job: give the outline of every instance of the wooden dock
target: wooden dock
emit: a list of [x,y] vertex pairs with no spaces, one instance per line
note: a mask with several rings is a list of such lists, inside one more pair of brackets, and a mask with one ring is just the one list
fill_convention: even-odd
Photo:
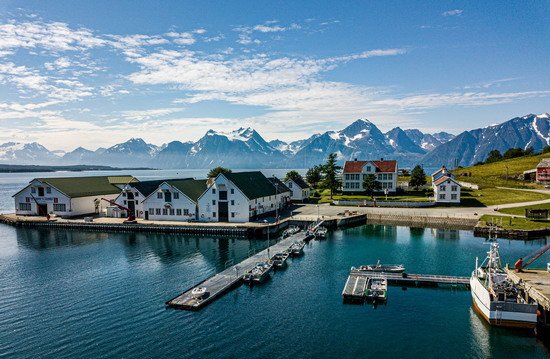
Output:
[[389,285],[399,286],[428,287],[438,287],[442,285],[456,287],[460,287],[465,289],[469,288],[469,277],[439,275],[423,274],[391,273],[383,273],[352,270],[349,275],[343,290],[342,295],[345,302],[363,302],[365,299],[365,291],[369,278],[378,277],[382,277],[387,279]]
[[[315,237],[313,234],[309,234],[305,231],[301,231],[297,233],[279,241],[268,248],[249,257],[238,264],[232,266],[217,274],[212,276],[201,282],[195,285],[176,297],[166,302],[167,306],[175,309],[192,310],[198,310],[209,304],[229,290],[241,284],[243,275],[254,267],[257,262],[265,261],[276,254],[289,249],[292,244],[297,241],[308,241]],[[192,290],[198,287],[205,287],[208,294],[201,299],[197,299],[192,296]],[[320,226],[322,222],[316,225]]]

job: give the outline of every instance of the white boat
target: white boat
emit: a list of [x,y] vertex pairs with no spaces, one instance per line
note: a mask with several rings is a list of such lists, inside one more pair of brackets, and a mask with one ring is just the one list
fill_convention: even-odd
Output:
[[315,232],[315,236],[318,238],[326,238],[328,230],[326,227],[320,226],[322,227],[317,228],[317,230]]
[[405,267],[401,264],[389,264],[385,265],[380,263],[380,259],[376,264],[363,265],[363,266],[356,267],[352,267],[351,270],[354,271],[380,272],[383,273],[401,273],[405,271]]
[[193,298],[198,299],[202,298],[207,293],[206,291],[206,287],[197,287],[193,289],[192,288],[191,294]]
[[365,293],[367,300],[383,302],[387,300],[387,279],[383,277],[373,277],[369,279]]
[[277,268],[281,268],[286,267],[287,263],[286,260],[288,259],[289,255],[289,253],[285,251],[286,252],[277,253],[272,257],[273,265]]
[[264,281],[268,276],[273,267],[273,263],[270,261],[266,262],[257,262],[253,268],[243,276],[243,280],[249,284],[256,283],[260,283]]
[[473,305],[474,310],[482,316],[490,325],[506,327],[523,328],[532,329],[536,327],[537,321],[537,304],[526,302],[523,297],[519,288],[514,285],[500,265],[500,258],[498,248],[498,243],[495,241],[490,243],[490,249],[486,258],[481,265],[478,266],[478,261],[476,257],[476,268],[472,273],[470,283]]
[[289,249],[290,249],[293,256],[295,256],[303,254],[303,249],[305,245],[305,242],[301,241],[296,241],[298,242],[294,242]]

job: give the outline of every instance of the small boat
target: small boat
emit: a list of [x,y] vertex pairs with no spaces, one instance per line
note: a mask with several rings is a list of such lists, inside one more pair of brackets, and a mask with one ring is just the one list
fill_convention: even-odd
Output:
[[204,297],[206,294],[206,287],[197,287],[193,289],[192,289],[191,293],[192,297],[196,299],[200,299]]
[[305,246],[305,242],[301,241],[297,241],[292,244],[289,249],[290,249],[293,256],[295,256],[303,254],[303,249]]
[[328,230],[326,227],[320,226],[322,227],[317,228],[317,231],[316,229],[315,234],[316,238],[326,238]]
[[367,300],[378,302],[385,302],[387,299],[387,279],[382,277],[373,277],[369,279],[365,293]]
[[401,264],[396,265],[394,264],[388,265],[384,265],[380,263],[380,261],[379,260],[376,264],[372,264],[356,267],[352,267],[351,270],[354,271],[381,272],[379,273],[401,273],[405,271],[405,267]]
[[268,276],[273,267],[273,263],[270,261],[266,262],[257,262],[253,269],[252,269],[243,276],[244,281],[250,284],[263,282]]
[[287,266],[287,262],[286,261],[289,256],[289,253],[285,251],[286,252],[276,253],[272,259],[273,263],[273,265],[277,268],[282,268]]
[[287,237],[297,233],[300,232],[301,229],[297,226],[289,226],[283,233],[283,237]]

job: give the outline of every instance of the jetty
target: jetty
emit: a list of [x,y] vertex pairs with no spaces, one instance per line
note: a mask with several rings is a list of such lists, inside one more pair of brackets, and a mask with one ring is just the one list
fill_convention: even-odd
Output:
[[[313,233],[309,231],[301,231],[281,240],[267,248],[247,258],[241,262],[228,268],[223,271],[208,278],[202,281],[165,303],[167,307],[186,310],[199,310],[215,300],[231,289],[241,284],[242,280],[244,274],[254,268],[257,262],[266,261],[276,254],[288,250],[296,241],[309,241],[315,237]],[[199,298],[193,295],[193,290],[197,288],[206,288],[206,294]],[[313,232],[324,223],[320,221],[312,229]]]
[[343,290],[342,294],[344,302],[362,302],[366,299],[365,292],[369,278],[380,277],[387,279],[389,285],[408,287],[430,287],[449,286],[469,289],[469,277],[425,274],[389,273],[372,272],[351,270]]

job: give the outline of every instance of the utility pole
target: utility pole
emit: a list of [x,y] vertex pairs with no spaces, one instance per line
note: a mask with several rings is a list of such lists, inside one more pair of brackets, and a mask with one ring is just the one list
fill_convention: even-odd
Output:
[[269,235],[270,237],[269,230],[269,225],[267,220],[264,220],[264,224],[265,222],[267,226],[267,240],[268,242],[267,246],[267,250],[268,262],[270,258],[270,240]]

